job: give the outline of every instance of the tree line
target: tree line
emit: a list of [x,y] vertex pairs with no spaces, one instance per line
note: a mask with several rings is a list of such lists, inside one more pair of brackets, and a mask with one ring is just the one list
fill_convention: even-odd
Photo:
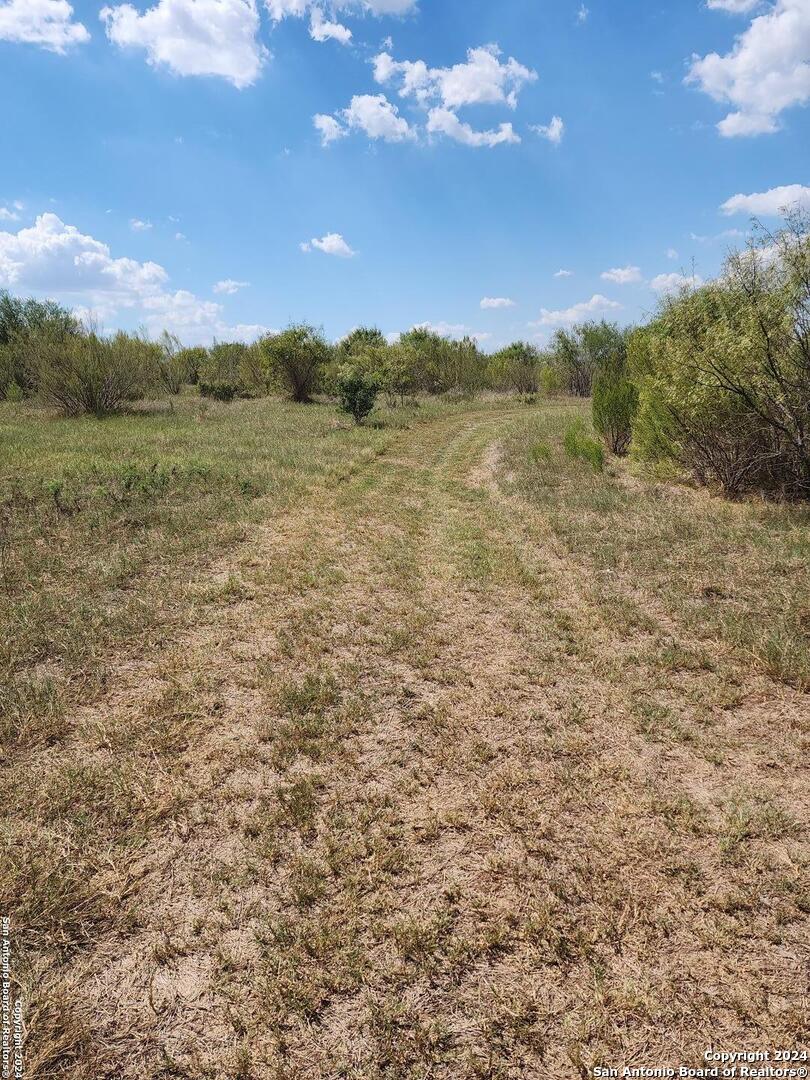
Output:
[[[486,355],[472,338],[453,341],[427,328],[414,328],[390,343],[377,328],[360,327],[334,345],[315,327],[298,323],[253,343],[216,343],[209,348],[186,348],[170,333],[153,342],[142,334],[102,334],[55,303],[0,294],[0,398],[13,401],[36,398],[69,414],[90,413],[100,416],[121,410],[133,401],[161,394],[175,395],[192,384],[202,396],[223,401],[281,393],[303,404],[322,394],[331,397],[358,422],[363,422],[381,395],[394,407],[428,394],[467,398],[486,391],[518,394],[529,400],[541,394],[592,398],[593,426],[610,452],[689,472],[699,483],[717,486],[731,496],[753,491],[788,497],[810,498],[810,224],[807,215],[795,211],[775,234],[758,227],[747,248],[730,254],[716,280],[666,297],[644,326],[625,328],[600,320],[557,331],[544,349],[522,340]],[[581,431],[572,440],[579,455],[600,463]]]

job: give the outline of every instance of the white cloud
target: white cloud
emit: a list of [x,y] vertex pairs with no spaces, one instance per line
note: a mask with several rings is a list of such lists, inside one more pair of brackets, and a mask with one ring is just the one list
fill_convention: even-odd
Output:
[[583,2],[577,12],[576,22],[580,24],[584,24],[587,20],[589,16],[590,11]]
[[330,39],[335,40],[344,45],[349,44],[352,38],[352,31],[348,28],[337,22],[325,20],[320,7],[313,7],[311,15],[310,28],[310,35],[315,41],[322,42]]
[[258,42],[259,18],[255,0],[160,0],[142,15],[128,3],[102,9],[100,14],[110,40],[120,46],[140,47],[146,50],[148,62],[153,65],[164,65],[180,76],[209,75],[222,77],[238,88],[249,86],[257,80],[268,51]]
[[62,221],[53,212],[37,216],[34,226],[20,229],[17,233],[0,232],[0,284],[22,290],[80,296],[101,305],[130,307],[141,301],[144,296],[157,292],[169,277],[163,267],[153,262],[140,262],[127,258],[112,258],[108,246]]
[[19,219],[19,213],[14,209],[9,208],[5,206],[0,206],[0,221],[15,221]]
[[731,14],[746,14],[761,6],[762,0],[707,0],[707,7],[710,9],[721,10]]
[[556,145],[560,144],[564,135],[565,127],[563,120],[558,116],[554,115],[548,125],[534,125],[530,128],[539,135]]
[[388,101],[383,93],[378,95],[358,95],[353,97],[349,107],[343,110],[341,114],[349,128],[362,130],[370,139],[382,139],[389,142],[398,142],[415,137],[415,133],[411,128],[405,118],[400,116],[397,107]]
[[143,306],[145,312],[143,322],[149,332],[155,336],[166,330],[176,334],[186,344],[206,344],[214,340],[238,340],[249,342],[269,331],[262,325],[229,325],[222,320],[222,306],[217,302],[203,300],[187,290],[178,290],[174,292],[162,292],[144,299]]
[[179,231],[175,233],[175,240],[182,242],[187,241],[187,237],[183,233]]
[[130,227],[132,231],[139,232],[148,231],[154,227],[151,222],[145,221],[138,219],[130,219]]
[[555,278],[565,278],[573,276],[574,272],[570,270],[566,269],[559,269],[554,275]]
[[[369,14],[381,17],[388,15],[403,15],[415,9],[418,0],[335,0],[327,6],[335,10],[356,11],[361,14]],[[321,0],[265,0],[266,7],[272,19],[279,22],[286,17],[303,17],[321,6]]]
[[516,306],[515,301],[509,298],[502,298],[484,297],[480,302],[480,306],[481,310],[511,308]]
[[387,52],[374,57],[374,79],[382,85],[397,79],[400,83],[399,93],[401,97],[413,96],[423,102],[438,99],[446,109],[456,109],[467,105],[490,104],[505,104],[512,109],[516,108],[518,95],[524,84],[537,80],[537,74],[511,57],[503,64],[499,58],[501,54],[498,46],[493,44],[467,50],[467,61],[448,68],[429,68],[422,60],[397,62]]
[[688,276],[680,273],[670,273],[659,275],[652,279],[650,283],[651,288],[657,292],[662,293],[676,292],[685,288],[695,288],[700,287],[703,283],[703,279],[698,275],[692,275]]
[[427,123],[427,131],[431,134],[442,134],[471,147],[491,147],[504,143],[514,144],[521,142],[520,137],[515,133],[511,123],[501,123],[496,130],[476,131],[467,123],[461,121],[455,113],[448,109],[438,107],[430,110]]
[[587,301],[583,301],[563,310],[553,310],[541,309],[541,316],[539,320],[528,325],[532,326],[571,325],[590,316],[608,312],[608,311],[620,309],[622,305],[599,294],[595,294]]
[[37,217],[34,225],[14,233],[0,231],[0,287],[9,287],[17,291],[56,298],[101,321],[116,320],[121,311],[129,312],[129,321],[143,323],[153,334],[168,329],[178,333],[187,343],[204,343],[216,339],[248,338],[250,329],[260,332],[261,328],[231,327],[223,321],[221,304],[203,300],[186,290],[165,291],[168,275],[163,267],[151,261],[142,262],[126,257],[114,258],[106,244],[64,223],[56,214],[46,213]]
[[0,6],[0,40],[37,45],[49,51],[64,54],[69,48],[88,41],[90,36],[83,24],[72,21],[73,9],[67,0],[9,0]]
[[313,118],[313,123],[317,131],[320,133],[322,146],[326,146],[335,141],[347,135],[347,131],[334,116],[323,114],[316,114]]
[[780,114],[789,107],[806,104],[810,98],[810,2],[806,0],[777,0],[771,9],[753,20],[748,28],[737,37],[731,51],[723,56],[715,52],[694,59],[686,81],[697,85],[718,102],[729,104],[734,108],[717,126],[722,135],[728,137],[763,134],[778,131]]
[[424,329],[441,336],[458,340],[467,337],[479,342],[484,342],[492,337],[492,333],[475,331],[462,324],[451,324],[445,321],[436,323],[426,322],[416,324],[410,328],[415,330]]
[[622,268],[614,268],[604,272],[600,275],[602,279],[617,284],[623,285],[636,283],[642,280],[640,268],[633,266],[627,266]]
[[810,187],[798,184],[776,187],[764,192],[748,194],[736,194],[721,205],[720,210],[725,215],[744,213],[751,215],[778,216],[783,209],[798,205],[810,208]]
[[321,238],[314,238],[308,242],[304,242],[299,245],[302,252],[309,252],[314,248],[325,254],[345,258],[355,257],[358,253],[350,247],[341,234],[337,233],[329,233]]
[[235,294],[240,290],[249,287],[250,283],[245,281],[239,281],[231,279],[217,281],[213,287],[213,293],[231,295]]
[[671,260],[675,260],[680,256],[677,250],[671,247],[666,250],[666,257]]

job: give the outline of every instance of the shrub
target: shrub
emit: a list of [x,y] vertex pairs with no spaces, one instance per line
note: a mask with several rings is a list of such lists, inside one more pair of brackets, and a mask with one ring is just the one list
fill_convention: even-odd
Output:
[[15,383],[24,395],[33,392],[35,376],[30,367],[30,351],[27,347],[27,342],[31,335],[46,332],[54,338],[78,334],[81,329],[79,322],[70,311],[51,301],[41,301],[31,298],[25,299],[12,296],[8,292],[0,290],[0,397],[6,397],[10,384]]
[[603,320],[599,322],[589,322],[568,330],[558,330],[553,337],[549,354],[550,363],[556,371],[563,391],[573,396],[590,397],[595,377],[602,371],[620,371],[624,368],[627,343],[627,332]]
[[638,407],[638,390],[631,380],[624,375],[606,371],[597,377],[594,383],[592,410],[594,427],[602,436],[608,449],[614,454],[622,456],[628,452],[631,440],[633,423]]
[[16,381],[13,380],[7,384],[5,395],[5,401],[12,403],[18,403],[24,400],[25,395],[23,389]]
[[311,401],[314,393],[319,389],[324,371],[331,355],[331,350],[322,333],[311,326],[300,324],[291,326],[283,332],[266,337],[258,344],[269,376],[276,379],[285,387],[292,401],[303,403]]
[[379,390],[379,384],[376,378],[355,366],[346,366],[337,379],[337,388],[339,404],[341,410],[351,415],[357,424],[362,424],[374,407]]
[[568,426],[565,433],[564,446],[567,453],[571,458],[585,461],[591,465],[594,470],[601,472],[604,467],[604,453],[602,445],[588,435],[584,423],[581,419],[577,419]]
[[181,349],[177,359],[182,365],[185,375],[185,382],[192,385],[196,385],[199,381],[200,371],[207,357],[208,353],[206,349],[202,347],[187,347]]
[[523,395],[536,394],[540,387],[540,354],[538,349],[529,343],[517,341],[491,356],[490,361],[491,380],[494,386],[504,390],[510,390]]
[[127,403],[145,396],[155,385],[159,363],[159,347],[141,337],[120,332],[108,339],[93,331],[65,336],[46,329],[26,337],[27,369],[33,372],[37,390],[43,402],[57,407],[68,415],[90,413],[99,416],[120,411]]
[[199,370],[199,391],[201,396],[224,402],[230,402],[236,397],[244,395],[245,389],[242,380],[242,365],[247,348],[244,343],[216,343],[208,350]]
[[555,368],[549,363],[542,363],[540,367],[538,379],[540,388],[543,393],[547,395],[551,395],[558,394],[561,389],[561,379],[559,374]]
[[160,382],[165,390],[172,395],[178,395],[187,380],[188,372],[181,344],[177,337],[164,331],[158,343],[160,352],[158,362]]
[[664,302],[657,318],[630,354],[641,392],[634,447],[642,458],[672,461],[690,470],[700,483],[718,483],[728,495],[752,490],[793,497],[810,498],[810,218],[794,213],[776,236],[761,232],[747,250],[734,253],[727,259],[720,278],[698,289],[688,290]]

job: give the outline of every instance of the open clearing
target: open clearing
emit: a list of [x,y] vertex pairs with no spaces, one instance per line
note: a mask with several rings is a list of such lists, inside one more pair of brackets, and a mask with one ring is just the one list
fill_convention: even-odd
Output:
[[[810,1038],[808,827],[810,517],[806,509],[722,501],[702,492],[644,480],[623,466],[603,476],[563,457],[562,427],[583,405],[498,403],[430,409],[409,426],[343,430],[327,411],[249,402],[198,416],[140,419],[132,483],[87,472],[76,489],[50,488],[45,509],[26,486],[23,458],[41,475],[61,453],[58,421],[34,448],[19,435],[20,489],[7,496],[3,600],[18,645],[3,658],[14,687],[5,692],[3,907],[14,917],[13,957],[26,993],[28,1075],[86,1078],[577,1078],[596,1065],[699,1065],[708,1045],[730,1050],[804,1047]],[[87,439],[122,439],[133,420],[122,418]],[[148,484],[150,452],[176,469]],[[215,473],[216,446],[242,472]],[[7,406],[2,419],[13,437],[17,415]]]

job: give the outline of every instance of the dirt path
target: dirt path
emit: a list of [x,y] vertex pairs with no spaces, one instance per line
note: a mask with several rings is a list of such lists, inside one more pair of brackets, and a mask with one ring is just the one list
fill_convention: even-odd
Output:
[[[32,1039],[44,1075],[111,1077],[354,1078],[579,1077],[596,1064],[697,1064],[710,1044],[732,1049],[797,1046],[808,1039],[807,924],[801,917],[801,839],[778,816],[779,793],[808,808],[796,763],[801,698],[751,675],[743,701],[758,700],[757,717],[723,712],[719,690],[730,669],[724,657],[701,684],[676,672],[664,686],[643,660],[643,640],[617,641],[578,588],[576,572],[537,512],[498,493],[496,444],[510,415],[502,409],[416,426],[388,453],[332,491],[318,491],[279,522],[261,528],[204,583],[186,636],[167,651],[120,670],[105,701],[78,716],[74,750],[91,767],[106,768],[122,738],[155,738],[153,786],[166,794],[128,860],[109,868],[106,884],[128,915],[43,983],[39,995],[63,1004],[33,1014]],[[716,721],[688,741],[638,724],[638,702],[665,693],[689,702],[698,691]]]

